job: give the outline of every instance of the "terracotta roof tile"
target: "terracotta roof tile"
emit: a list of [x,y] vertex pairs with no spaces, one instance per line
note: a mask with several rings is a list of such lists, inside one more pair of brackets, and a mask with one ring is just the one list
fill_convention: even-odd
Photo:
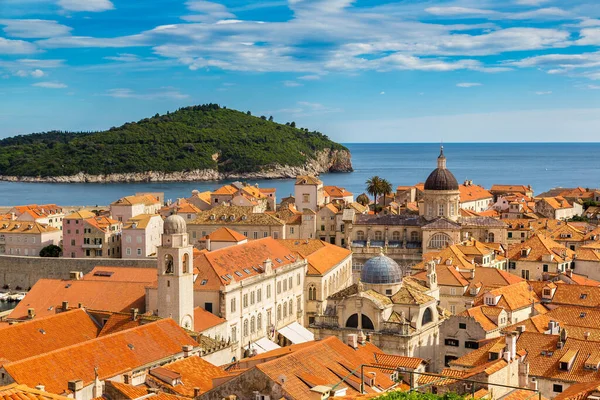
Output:
[[166,387],[169,391],[181,396],[190,397],[194,397],[194,388],[200,388],[201,394],[213,388],[212,379],[218,377],[228,375],[223,369],[212,364],[204,360],[198,356],[191,356],[184,359],[163,365],[159,368],[181,375],[181,383],[174,386],[162,381],[160,385]]
[[534,234],[533,236],[524,242],[511,247],[507,256],[512,261],[523,261],[542,262],[544,256],[553,256],[553,262],[562,263],[572,259],[575,254],[575,252],[549,238],[539,234]]
[[247,240],[247,237],[229,228],[225,227],[221,227],[204,237],[212,241],[221,242],[238,242],[242,241]]
[[306,175],[301,175],[303,176],[298,176],[296,179],[296,185],[318,185],[322,184],[322,181],[315,177],[316,176]]
[[317,239],[308,239],[304,240],[296,239],[288,239],[277,241],[294,253],[297,253],[308,262],[308,275],[323,275],[336,266],[351,256],[352,252],[348,249],[343,248]]
[[151,268],[126,267],[104,266],[95,266],[93,270],[83,276],[81,280],[90,281],[99,281],[122,282],[143,282],[151,284],[157,281],[157,268]]
[[226,320],[205,310],[204,308],[200,307],[196,307],[194,310],[194,331],[200,333],[208,329],[218,325],[226,322]]
[[188,223],[188,225],[221,225],[225,224],[230,225],[274,225],[278,226],[286,224],[282,220],[268,213],[254,213],[252,209],[254,207],[231,206],[218,206],[208,210],[198,213],[196,219]]
[[[134,386],[118,382],[112,381],[105,381],[105,385],[111,386],[117,391],[121,394],[122,398],[133,400],[150,394],[148,388],[144,386]],[[189,400],[189,399],[160,391],[151,397],[154,400]]]
[[4,369],[16,382],[32,386],[42,381],[48,391],[59,394],[68,391],[68,381],[76,379],[82,379],[85,387],[95,379],[94,367],[98,368],[99,379],[104,380],[122,373],[182,352],[182,346],[186,345],[199,346],[191,337],[171,319],[164,319],[158,321],[127,330],[19,361],[5,364]]
[[98,336],[100,329],[88,314],[82,308],[70,311],[55,314],[10,326],[0,330],[0,360],[6,360],[10,362],[20,360],[54,350],[66,347],[93,339]]
[[493,199],[493,195],[491,193],[481,186],[472,184],[468,185],[461,184],[459,185],[460,197],[460,202],[462,203],[479,200],[489,199]]
[[9,233],[30,234],[36,234],[56,232],[60,231],[59,229],[32,221],[6,221],[4,222],[0,222],[0,233],[5,234]]
[[0,400],[68,400],[69,397],[61,396],[44,391],[32,388],[26,385],[21,385],[14,383],[7,386],[0,387]]
[[375,364],[384,366],[389,367],[397,368],[401,367],[405,368],[414,369],[418,368],[421,364],[425,364],[425,360],[420,358],[395,355],[388,354],[384,353],[375,353]]
[[138,308],[141,312],[145,312],[145,287],[148,283],[73,280],[39,279],[24,298],[9,315],[8,319],[27,319],[28,308],[33,308],[37,317],[55,314],[56,308],[61,306],[64,300],[74,307],[81,303],[86,307],[97,310],[116,311],[128,311],[132,308]]
[[558,285],[551,302],[554,304],[570,305],[586,307],[600,307],[600,287],[576,285]]

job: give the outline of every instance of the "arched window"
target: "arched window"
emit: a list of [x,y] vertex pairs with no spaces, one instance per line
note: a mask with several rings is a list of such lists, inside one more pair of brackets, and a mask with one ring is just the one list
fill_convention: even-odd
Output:
[[308,290],[309,300],[316,300],[316,288],[314,285],[310,285]]
[[237,342],[237,331],[236,327],[232,327],[231,332],[231,340],[233,343]]
[[262,314],[258,314],[257,321],[257,331],[259,331],[259,333],[262,329]]
[[288,309],[289,307],[289,315],[292,316],[293,314],[293,301],[291,300],[289,300]]
[[283,319],[287,318],[287,308],[284,302],[283,307]]
[[[362,329],[365,329],[374,330],[374,325],[370,318],[362,313],[361,323],[362,321]],[[353,314],[347,319],[346,326],[348,328],[358,328],[358,314]]]
[[174,273],[174,269],[173,258],[170,254],[166,254],[165,257],[165,274],[172,274]]
[[243,335],[244,337],[248,336],[249,332],[248,331],[248,321],[246,318],[243,323]]
[[183,255],[183,272],[184,274],[189,273],[189,256],[187,253]]
[[250,332],[253,333],[254,333],[256,328],[255,323],[255,317],[253,316],[251,317],[250,328]]
[[495,237],[494,233],[490,232],[489,231],[487,239],[489,243],[490,242],[494,242]]
[[379,241],[383,240],[383,235],[381,231],[375,231],[374,234],[374,240]]
[[451,240],[449,236],[443,233],[435,233],[431,238],[429,244],[429,248],[442,249],[447,247],[447,245],[451,243]]
[[418,242],[419,240],[419,233],[416,231],[412,231],[411,234],[410,238],[411,242]]
[[433,315],[431,309],[432,308],[427,308],[424,313],[422,319],[421,325],[423,326],[433,321]]
[[277,310],[277,321],[280,321],[282,319],[281,306],[282,305],[278,305]]
[[392,234],[392,240],[395,241],[400,241],[401,236],[399,231],[394,231]]
[[364,231],[360,230],[359,229],[356,233],[356,240],[360,241],[364,241],[365,239],[365,235]]

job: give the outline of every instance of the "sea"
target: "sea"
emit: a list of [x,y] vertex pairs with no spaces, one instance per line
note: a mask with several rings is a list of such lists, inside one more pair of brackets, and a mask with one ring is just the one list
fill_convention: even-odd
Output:
[[[494,184],[530,184],[537,194],[555,187],[600,187],[600,143],[448,143],[443,145],[448,167],[459,181],[470,180],[487,188]],[[413,185],[424,181],[435,168],[441,145],[432,143],[345,143],[351,152],[354,172],[346,173],[327,173],[320,176],[325,185],[335,185],[343,187],[357,195],[365,191],[365,181],[374,175],[390,180],[394,189],[400,185]],[[0,182],[0,206],[39,203],[53,203],[63,206],[104,206],[121,197],[138,192],[165,192],[165,199],[175,199],[189,196],[194,189],[201,191],[213,190],[230,181],[197,182],[77,184]],[[294,179],[279,180],[255,180],[247,182],[264,187],[276,188],[278,200],[294,193]]]

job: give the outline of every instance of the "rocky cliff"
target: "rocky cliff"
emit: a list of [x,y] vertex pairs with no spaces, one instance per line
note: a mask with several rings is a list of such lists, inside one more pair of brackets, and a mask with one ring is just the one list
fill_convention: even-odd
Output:
[[200,181],[212,181],[230,179],[288,179],[307,174],[316,175],[329,172],[352,172],[351,153],[346,150],[337,150],[325,149],[316,153],[316,157],[310,160],[302,166],[293,166],[276,164],[264,167],[261,171],[248,173],[232,173],[222,172],[212,169],[199,169],[187,171],[166,173],[153,171],[134,173],[116,173],[104,175],[94,175],[83,173],[66,176],[39,177],[25,176],[0,176],[0,181],[27,182],[68,183],[104,183],[127,182],[167,182]]

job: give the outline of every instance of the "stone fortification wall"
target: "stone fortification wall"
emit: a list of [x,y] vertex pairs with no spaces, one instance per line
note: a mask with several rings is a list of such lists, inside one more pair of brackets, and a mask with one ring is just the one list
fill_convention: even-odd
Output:
[[1,255],[0,258],[0,288],[6,284],[10,285],[10,289],[14,289],[18,286],[25,290],[29,289],[38,280],[43,278],[64,279],[69,279],[69,275],[70,271],[80,271],[84,273],[88,273],[96,266],[112,266],[133,267],[156,268],[156,259],[126,259],[104,258],[53,258],[31,257],[22,257]]

